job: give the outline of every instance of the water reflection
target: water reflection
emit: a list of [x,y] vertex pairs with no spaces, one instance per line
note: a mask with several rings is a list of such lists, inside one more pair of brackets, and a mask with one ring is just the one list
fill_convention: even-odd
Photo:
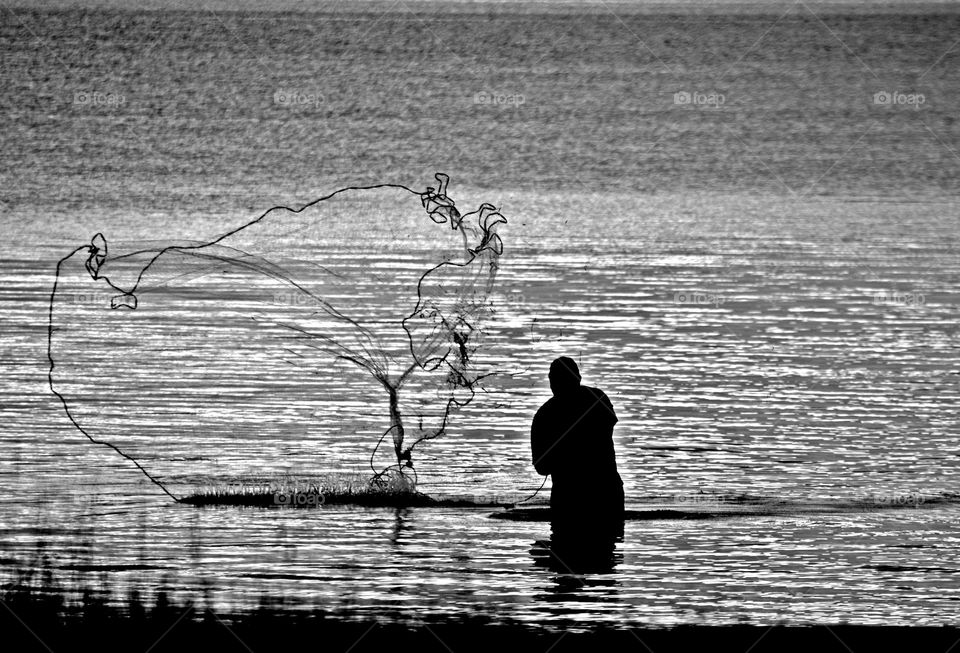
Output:
[[589,574],[611,574],[623,558],[622,553],[617,550],[617,544],[623,542],[623,526],[621,522],[619,534],[612,533],[599,537],[581,536],[553,533],[550,539],[536,541],[530,551],[536,567],[548,569],[558,574],[580,575]]
[[402,544],[401,539],[404,530],[407,525],[410,510],[406,508],[396,508],[395,511],[393,529],[389,536],[389,541],[392,546],[397,546]]
[[623,553],[618,548],[624,541],[624,524],[621,520],[618,527],[598,532],[585,529],[578,532],[565,528],[559,524],[553,524],[550,538],[546,540],[536,540],[530,550],[534,568],[539,571],[544,569],[553,573],[553,585],[538,599],[554,603],[570,601],[580,602],[611,601],[617,600],[617,589],[621,583],[614,573],[618,565],[623,562]]

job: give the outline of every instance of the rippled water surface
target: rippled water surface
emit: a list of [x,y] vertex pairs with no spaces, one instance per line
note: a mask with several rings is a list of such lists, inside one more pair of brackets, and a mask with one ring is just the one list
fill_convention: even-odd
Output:
[[[126,14],[21,12],[0,29],[17,87],[0,108],[17,127],[6,156],[0,295],[4,368],[0,380],[0,575],[47,566],[67,588],[102,587],[118,602],[131,590],[198,601],[225,612],[280,598],[289,606],[400,620],[481,613],[540,624],[819,623],[953,623],[960,592],[957,407],[960,392],[956,170],[951,74],[936,66],[921,81],[933,101],[918,114],[871,113],[863,67],[923,74],[951,44],[955,18],[910,19],[825,17],[834,35],[810,17],[741,16],[710,23],[695,17],[627,18],[669,68],[665,72],[613,18],[452,18],[453,25],[504,39],[485,52],[454,45],[459,64],[415,20],[252,15]],[[278,203],[297,205],[361,179],[426,187],[437,169],[452,174],[450,194],[466,209],[488,200],[503,208],[505,250],[484,338],[483,362],[503,371],[452,421],[448,434],[415,452],[420,491],[484,502],[517,502],[541,484],[530,463],[528,429],[534,410],[549,397],[546,367],[559,354],[579,359],[586,382],[604,389],[620,417],[614,436],[630,509],[729,513],[709,519],[629,520],[610,572],[576,576],[544,567],[535,543],[550,536],[548,522],[490,519],[493,508],[199,508],[172,503],[124,460],[74,431],[46,383],[48,310],[55,262],[102,231],[116,254],[143,245],[211,239]],[[107,310],[112,293],[91,281],[79,256],[65,262],[54,337],[58,381],[83,427],[133,453],[180,495],[212,486],[365,475],[388,410],[383,390],[357,370],[316,357],[290,364],[289,340],[253,319],[309,321],[309,306],[257,276],[191,266],[162,269],[136,311]],[[371,229],[359,230],[356,212],[327,216],[292,236],[282,221],[256,242],[371,321],[387,319],[404,302],[429,247],[394,210],[398,197],[378,198],[364,215]],[[649,103],[695,84],[711,83],[729,68],[730,112],[696,115]],[[283,70],[299,88],[325,79],[322,115],[275,105],[261,66]],[[126,106],[111,115],[50,100],[89,86],[127,93]],[[482,113],[469,99],[485,87],[526,93],[530,113]],[[139,37],[155,54],[117,59]],[[863,61],[838,54],[837,35],[851,42]],[[286,36],[301,24],[324,46]],[[523,48],[537,49],[541,59],[521,65]],[[330,32],[360,25],[341,43]],[[891,55],[889,34],[901,34],[902,45]],[[528,504],[544,506],[550,483]],[[543,40],[544,24],[565,39]],[[78,23],[81,43],[63,36]],[[588,115],[595,130],[573,129]],[[769,41],[747,50],[769,28]]]
[[[416,456],[421,491],[485,501],[519,501],[539,486],[528,460],[529,416],[547,396],[544,369],[555,354],[579,355],[586,381],[607,390],[620,416],[616,441],[630,508],[711,511],[736,498],[775,513],[700,520],[630,521],[611,573],[574,578],[537,566],[533,543],[549,536],[549,523],[490,520],[491,509],[420,508],[401,510],[327,506],[313,510],[187,507],[170,503],[127,465],[71,433],[55,403],[42,397],[42,362],[35,359],[22,379],[8,378],[6,412],[26,426],[25,413],[38,406],[32,427],[6,438],[6,478],[21,501],[5,503],[7,565],[34,560],[41,541],[56,571],[75,583],[108,583],[116,592],[133,585],[148,595],[163,586],[182,598],[202,596],[219,608],[252,607],[264,595],[281,596],[293,604],[408,619],[430,611],[447,614],[488,613],[546,623],[567,617],[621,623],[820,621],[942,623],[960,592],[956,579],[957,456],[954,409],[960,386],[954,363],[957,266],[948,233],[936,242],[913,242],[881,213],[903,214],[904,206],[874,205],[860,210],[874,217],[879,238],[823,243],[802,233],[766,233],[759,223],[752,239],[696,234],[679,241],[582,241],[583,253],[521,247],[506,250],[487,354],[518,372],[494,383],[455,419],[449,436],[426,445]],[[220,338],[236,317],[211,318],[193,296],[169,292],[187,330],[151,332],[164,342],[162,371],[156,395],[126,382],[140,374],[144,345],[95,330],[96,320],[77,326],[87,346],[72,352],[70,326],[64,323],[62,361],[71,370],[70,355],[102,360],[95,374],[67,379],[81,424],[138,452],[181,493],[206,486],[364,472],[386,408],[382,392],[360,375],[338,389],[296,386],[305,370],[280,365],[275,348],[231,358],[230,347],[200,367],[204,329]],[[18,260],[8,265],[4,291],[12,317],[23,325],[43,313],[49,267]],[[26,355],[42,352],[41,323],[12,344]],[[822,202],[819,217],[858,210],[837,202]],[[183,286],[213,290],[224,280],[201,276]],[[118,357],[99,340],[107,334],[128,348]],[[226,290],[220,304],[230,313],[238,294]],[[360,266],[377,259],[373,252],[355,255]],[[140,310],[148,317],[152,301],[146,293]],[[103,299],[81,291],[79,301]],[[150,434],[129,433],[131,422]]]

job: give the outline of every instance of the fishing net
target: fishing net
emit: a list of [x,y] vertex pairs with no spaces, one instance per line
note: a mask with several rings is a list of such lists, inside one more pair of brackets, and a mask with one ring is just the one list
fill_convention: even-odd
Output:
[[447,193],[448,177],[437,174],[438,186],[419,192],[395,184],[345,188],[298,208],[278,207],[205,241],[115,242],[102,233],[60,260],[50,301],[49,343],[50,385],[74,426],[89,439],[121,454],[162,488],[199,482],[219,469],[226,475],[270,475],[325,466],[335,472],[344,451],[363,449],[377,475],[410,469],[415,446],[445,433],[452,414],[472,400],[482,380],[492,372],[482,362],[483,333],[503,246],[496,229],[506,221],[492,204],[462,215]]

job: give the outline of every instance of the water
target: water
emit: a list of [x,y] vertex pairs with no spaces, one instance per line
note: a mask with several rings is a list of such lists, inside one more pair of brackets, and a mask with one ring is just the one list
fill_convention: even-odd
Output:
[[[264,594],[357,617],[487,614],[548,625],[564,619],[625,625],[695,623],[946,623],[958,598],[956,401],[957,293],[955,59],[956,16],[816,15],[797,7],[791,14],[490,15],[464,12],[178,13],[14,10],[3,14],[2,257],[3,373],[0,382],[3,574],[34,563],[39,541],[56,572],[71,588],[92,585],[202,599],[219,611],[253,607]],[[199,509],[171,504],[124,461],[73,432],[46,384],[46,317],[54,263],[99,231],[112,243],[209,239],[279,203],[299,205],[345,185],[392,182],[423,189],[439,169],[453,176],[450,192],[462,208],[492,200],[509,217],[488,359],[516,369],[455,419],[449,435],[416,452],[420,489],[431,494],[518,500],[540,486],[529,460],[528,420],[547,395],[546,366],[558,354],[579,357],[586,381],[605,389],[619,412],[616,443],[630,507],[715,508],[717,495],[775,503],[777,513],[710,520],[629,522],[614,572],[572,580],[536,566],[531,546],[548,535],[547,523],[489,520],[490,509]],[[320,393],[272,349],[253,346],[235,313],[242,287],[210,274],[186,284],[205,293],[148,314],[158,339],[113,354],[82,346],[84,333],[103,336],[95,321],[65,333],[79,414],[92,429],[139,448],[180,493],[207,484],[265,481],[289,474],[365,473],[386,399],[357,374]],[[129,409],[151,364],[163,370],[152,381],[183,401],[175,407],[157,400]],[[362,271],[383,260],[382,245],[365,243],[340,262]],[[331,244],[305,238],[298,246],[331,257],[358,239],[340,232]],[[874,92],[923,93],[920,107],[873,105]],[[674,92],[725,95],[718,107],[674,105]],[[219,342],[217,356],[200,357],[209,342]],[[293,91],[297,102],[278,102],[277,91]]]

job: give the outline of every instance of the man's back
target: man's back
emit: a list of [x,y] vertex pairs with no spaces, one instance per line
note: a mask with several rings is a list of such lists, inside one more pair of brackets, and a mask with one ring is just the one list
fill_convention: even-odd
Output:
[[579,386],[546,401],[534,417],[531,433],[531,440],[534,464],[539,473],[552,475],[551,507],[555,532],[560,528],[577,530],[594,522],[609,523],[622,522],[624,506],[623,483],[617,471],[612,433],[617,419],[611,402],[601,390],[587,386]]
[[601,390],[587,386],[580,386],[575,390],[560,397],[555,396],[543,404],[534,418],[532,430],[532,444],[534,464],[539,473],[553,475],[554,486],[574,477],[611,480],[615,477],[619,481],[616,465],[612,434],[617,419],[611,402]]
[[554,396],[542,405],[534,417],[531,429],[531,443],[533,462],[538,473],[552,476],[553,482],[550,501],[552,526],[555,543],[559,540],[582,548],[584,541],[608,543],[607,537],[623,536],[624,504],[623,483],[617,471],[612,429],[618,420],[609,398],[599,389],[582,385],[577,363],[568,357],[560,357],[551,364],[549,375],[550,386]]

